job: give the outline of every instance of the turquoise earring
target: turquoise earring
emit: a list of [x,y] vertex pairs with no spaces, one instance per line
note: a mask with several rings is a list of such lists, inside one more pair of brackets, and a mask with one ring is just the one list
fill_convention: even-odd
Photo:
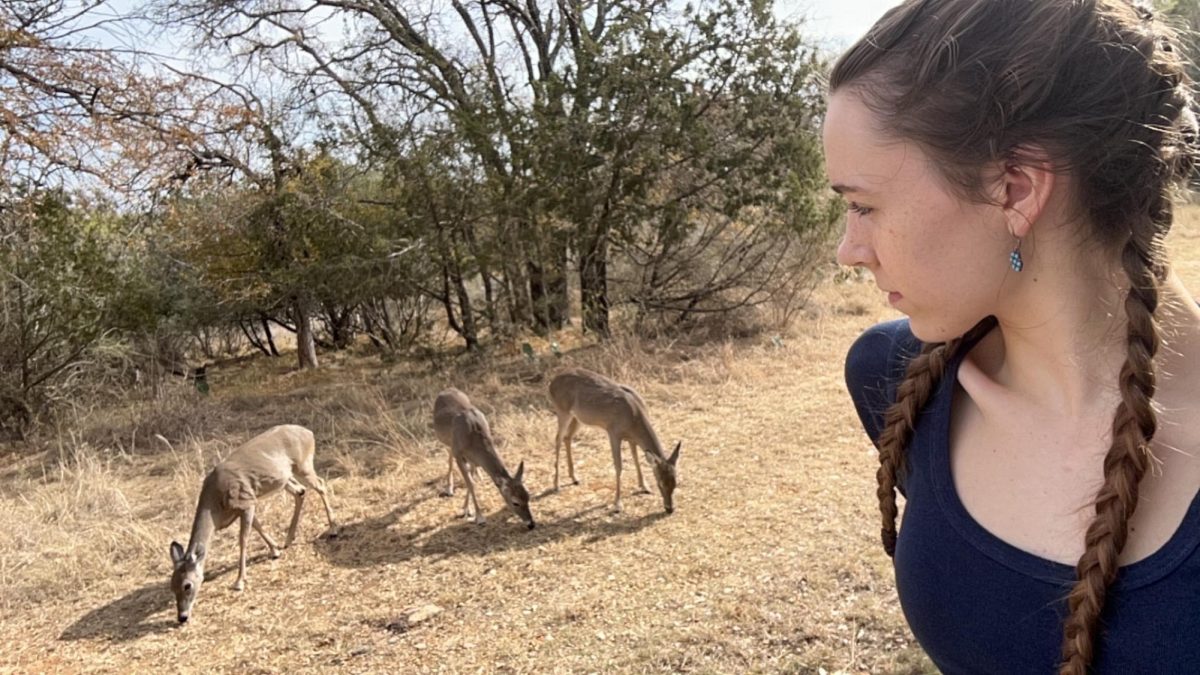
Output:
[[1009,259],[1012,270],[1019,273],[1023,268],[1023,260],[1020,251],[1021,241],[1018,237],[1016,246],[1010,254]]

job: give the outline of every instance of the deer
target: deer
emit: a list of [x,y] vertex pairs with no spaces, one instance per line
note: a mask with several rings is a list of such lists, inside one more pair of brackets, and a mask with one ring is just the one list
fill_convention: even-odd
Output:
[[486,418],[461,390],[449,388],[438,394],[434,402],[433,423],[436,437],[449,448],[450,455],[458,468],[467,492],[464,498],[462,514],[464,518],[471,518],[470,504],[474,505],[474,522],[480,526],[486,522],[478,503],[476,488],[477,468],[483,470],[491,479],[504,499],[506,507],[532,530],[536,524],[529,507],[529,495],[523,483],[524,461],[520,463],[515,474],[510,475],[498,453]]
[[294,511],[283,548],[288,548],[294,541],[307,487],[315,490],[321,497],[329,524],[329,536],[337,536],[338,530],[324,482],[317,476],[313,464],[315,446],[314,435],[309,429],[295,425],[278,425],[253,438],[235,450],[208,473],[202,485],[189,542],[186,548],[174,540],[170,545],[170,556],[173,566],[171,585],[177,604],[177,617],[180,624],[187,623],[204,578],[204,569],[209,545],[215,531],[224,529],[236,521],[240,523],[238,576],[233,588],[242,592],[246,581],[247,547],[251,528],[259,534],[268,547],[272,558],[279,558],[281,548],[264,530],[256,514],[257,500],[284,489],[294,497]]
[[555,467],[554,492],[560,489],[559,463],[561,450],[565,444],[568,471],[572,484],[578,484],[573,463],[572,440],[581,423],[603,429],[608,433],[616,476],[616,485],[612,513],[621,513],[622,441],[629,441],[637,474],[639,490],[634,494],[648,494],[637,451],[640,447],[653,470],[665,511],[670,515],[674,510],[674,494],[677,484],[677,467],[682,441],[677,442],[671,455],[666,456],[651,423],[645,402],[635,390],[600,374],[581,368],[571,368],[558,373],[549,384],[549,396],[558,419],[558,427],[555,443]]

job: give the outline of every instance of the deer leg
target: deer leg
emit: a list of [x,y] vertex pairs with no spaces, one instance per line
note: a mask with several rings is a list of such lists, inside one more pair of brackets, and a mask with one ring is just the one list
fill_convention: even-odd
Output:
[[[461,511],[461,518],[468,519],[472,517],[471,507],[470,505],[471,495],[468,487],[468,492],[463,494],[463,505]],[[464,485],[468,485],[468,482],[464,477]]]
[[306,492],[305,488],[294,478],[290,478],[288,482],[285,486],[285,490],[292,494],[294,499],[294,510],[285,541],[284,548],[290,547],[294,540],[296,535]]
[[621,513],[622,509],[621,500],[621,478],[622,470],[621,441],[620,437],[610,434],[610,442],[616,476],[615,497],[612,513]]
[[329,537],[337,537],[340,531],[335,519],[328,497],[328,489],[324,482],[316,473],[310,458],[307,463],[299,468],[300,469],[295,475],[296,479],[303,485],[316,491],[322,501],[327,517],[329,528]]
[[260,536],[269,548],[271,557],[274,559],[280,558],[280,553],[278,545],[276,543],[264,530],[259,519],[255,517],[252,523],[253,528]]
[[453,456],[448,453],[448,467],[446,479],[446,488],[442,496],[448,497],[453,496],[455,491],[454,478],[455,461]]
[[[483,525],[486,521],[478,504],[475,481],[472,476],[473,472],[473,467],[468,467],[467,463],[462,460],[458,460],[458,465],[467,489],[467,497],[473,505],[475,514],[474,521],[476,525]],[[464,500],[464,516],[468,515],[466,511],[466,500]]]
[[[459,472],[462,476],[464,486],[468,485],[470,481],[468,475],[471,470],[469,463],[465,462],[458,463],[455,457],[451,454],[451,461],[456,462]],[[469,490],[463,493],[463,505],[461,509],[461,518],[468,519],[472,517],[470,506],[471,494]]]
[[559,472],[561,449],[566,429],[570,418],[570,414],[559,414],[555,442],[555,462],[554,485],[554,491],[558,492],[560,488],[560,474]]
[[564,441],[567,458],[569,476],[573,485],[578,485],[579,481],[576,476],[573,459],[572,444],[574,436],[579,426],[579,421],[571,415],[568,420]]
[[480,525],[484,524],[485,520],[479,505],[477,497],[480,483],[479,478],[479,470],[477,465],[470,464],[470,473],[472,481],[472,488],[471,497],[473,501],[475,516],[475,523]]
[[255,516],[254,512],[256,508],[252,505],[242,511],[240,516],[239,539],[239,563],[238,576],[233,587],[237,591],[243,591],[245,584],[245,578],[247,559],[247,551],[249,535]]
[[631,452],[634,462],[637,475],[638,485],[638,489],[634,494],[647,494],[650,492],[645,483],[642,470],[640,466],[640,461],[637,444],[631,441],[630,444]]

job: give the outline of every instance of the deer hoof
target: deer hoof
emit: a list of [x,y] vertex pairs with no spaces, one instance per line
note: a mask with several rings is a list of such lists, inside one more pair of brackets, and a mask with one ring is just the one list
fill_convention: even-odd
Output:
[[270,553],[270,557],[273,559],[277,559],[281,557],[281,551],[278,549],[272,549]]
[[245,586],[245,581],[238,579],[233,586],[233,590],[239,592],[243,591]]

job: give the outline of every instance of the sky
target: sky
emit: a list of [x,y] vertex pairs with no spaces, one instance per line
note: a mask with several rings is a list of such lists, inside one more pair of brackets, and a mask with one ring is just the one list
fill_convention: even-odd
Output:
[[[890,7],[897,4],[900,0],[775,0],[775,9],[777,17],[791,19],[803,19],[807,25],[806,34],[820,46],[833,51],[841,51],[859,37]],[[127,13],[134,7],[141,4],[142,0],[107,0],[101,12],[107,15],[119,15]],[[160,42],[166,36],[158,35]]]
[[873,23],[888,9],[900,0],[776,0],[776,16],[783,18],[804,18],[809,26],[808,34],[821,45],[834,49],[845,48],[866,32]]

